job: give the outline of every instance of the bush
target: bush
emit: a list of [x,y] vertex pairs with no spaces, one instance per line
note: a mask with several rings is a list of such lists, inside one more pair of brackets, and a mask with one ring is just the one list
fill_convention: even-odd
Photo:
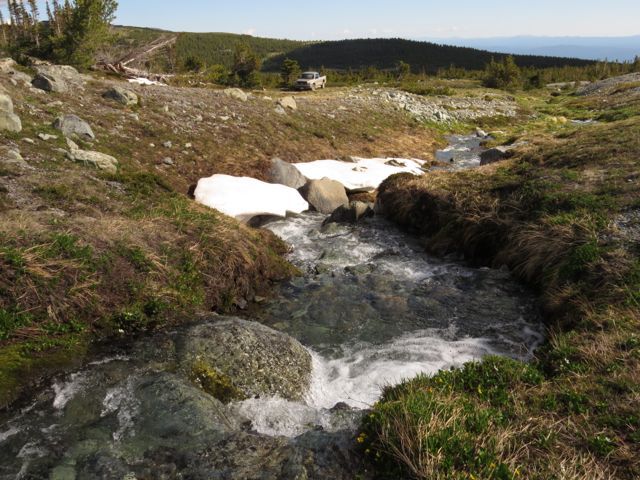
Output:
[[508,90],[514,90],[523,86],[521,71],[515,62],[513,56],[506,56],[502,62],[496,62],[493,58],[491,61],[485,68],[485,76],[483,80],[484,86],[491,88],[496,88]]

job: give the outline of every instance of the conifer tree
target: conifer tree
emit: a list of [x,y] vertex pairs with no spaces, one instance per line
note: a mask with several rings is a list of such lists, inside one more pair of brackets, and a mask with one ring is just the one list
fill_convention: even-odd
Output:
[[0,23],[1,35],[2,45],[3,47],[7,45],[8,44],[8,40],[6,32],[6,23],[1,9],[0,12]]
[[30,21],[30,26],[32,39],[35,44],[37,49],[41,48],[40,47],[39,24],[39,11],[38,6],[36,0],[28,0],[30,11],[29,15]]
[[292,59],[286,58],[283,62],[281,69],[281,77],[283,86],[289,86],[293,84],[299,76],[301,72],[301,68],[298,62]]

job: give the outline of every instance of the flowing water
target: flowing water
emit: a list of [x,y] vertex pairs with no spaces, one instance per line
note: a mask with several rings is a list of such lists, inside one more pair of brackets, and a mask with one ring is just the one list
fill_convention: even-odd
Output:
[[[81,478],[181,478],[178,474],[186,470],[194,478],[295,478],[294,469],[304,468],[290,458],[304,458],[298,449],[315,452],[314,461],[330,465],[337,460],[323,457],[332,450],[338,432],[346,432],[349,439],[363,411],[377,400],[383,387],[422,373],[431,373],[491,354],[527,359],[544,338],[533,296],[502,270],[471,268],[453,259],[437,259],[424,253],[421,244],[378,216],[356,225],[323,225],[324,215],[308,213],[267,225],[293,247],[290,258],[305,274],[283,284],[274,300],[267,302],[252,319],[296,338],[312,353],[313,367],[311,386],[304,401],[292,402],[277,398],[250,399],[224,407],[176,375],[174,332],[151,337],[94,362],[79,371],[57,379],[34,396],[33,403],[0,418],[0,478],[54,478],[58,480]],[[479,140],[466,136],[451,137],[452,147],[438,153],[439,159],[453,160],[452,169],[478,165]],[[281,473],[270,477],[265,473],[272,467]]]

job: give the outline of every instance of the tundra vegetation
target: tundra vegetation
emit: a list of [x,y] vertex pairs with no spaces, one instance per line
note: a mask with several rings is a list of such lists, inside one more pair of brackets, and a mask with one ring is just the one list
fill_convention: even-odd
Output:
[[[491,145],[516,146],[509,159],[471,171],[392,176],[380,187],[379,200],[390,218],[422,238],[427,249],[437,255],[456,254],[477,265],[507,267],[539,292],[549,330],[548,342],[528,364],[498,357],[387,387],[366,418],[356,440],[379,478],[458,479],[631,479],[640,477],[640,202],[640,86],[634,80],[591,95],[578,95],[572,83],[548,90],[545,83],[596,80],[640,70],[640,61],[625,64],[531,57],[480,56],[474,51],[427,46],[439,55],[424,55],[425,47],[410,41],[411,54],[398,59],[403,41],[304,43],[217,34],[179,34],[165,61],[150,57],[148,66],[163,65],[177,73],[170,87],[135,88],[144,101],[138,106],[119,106],[101,96],[114,80],[96,76],[79,92],[39,94],[1,78],[24,124],[22,133],[2,133],[4,151],[19,149],[29,165],[0,164],[0,405],[13,401],[33,381],[83,361],[93,341],[133,336],[180,322],[209,310],[230,311],[244,300],[268,293],[270,283],[297,273],[282,258],[287,246],[266,231],[252,229],[190,201],[185,192],[197,179],[216,172],[265,178],[268,159],[275,154],[293,162],[351,155],[429,157],[444,133],[482,128],[492,133]],[[118,55],[125,49],[155,41],[168,32],[121,27],[106,31],[115,2],[78,0],[69,4],[51,3],[48,24],[37,21],[36,3],[12,2],[11,23],[2,24],[3,49],[27,63],[30,54],[87,67],[98,54]],[[419,95],[490,99],[512,96],[518,104],[517,118],[494,117],[442,124],[426,123],[361,92],[397,88]],[[324,67],[332,84],[341,87],[378,82],[374,87],[332,89],[300,98],[298,110],[280,116],[268,99],[233,100],[217,91],[218,85],[273,86],[290,82],[299,68]],[[79,111],[94,126],[101,150],[121,160],[117,173],[102,172],[63,160],[64,139],[49,126],[57,115]],[[235,399],[239,392],[201,367],[193,375],[207,388]],[[35,141],[41,133],[60,136]]]

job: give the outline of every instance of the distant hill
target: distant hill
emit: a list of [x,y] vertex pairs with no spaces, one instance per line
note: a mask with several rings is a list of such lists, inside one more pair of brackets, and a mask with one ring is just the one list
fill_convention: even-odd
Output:
[[[501,59],[505,55],[466,47],[451,46],[401,39],[359,39],[315,43],[306,45],[270,59],[265,65],[265,70],[274,70],[278,68],[285,56],[296,60],[305,68],[318,68],[322,66],[335,69],[356,69],[372,66],[382,69],[391,69],[401,60],[409,63],[414,71],[434,72],[440,68],[452,65],[473,70],[482,69],[492,58]],[[514,58],[519,66],[543,67],[582,66],[593,62],[579,59],[525,55],[519,55]]]
[[543,37],[527,36],[466,39],[456,38],[444,39],[424,38],[419,40],[436,42],[457,46],[463,46],[506,53],[557,56],[594,60],[631,61],[636,55],[640,55],[640,35],[623,37]]
[[[380,69],[392,69],[401,60],[409,63],[414,71],[436,72],[439,68],[452,66],[468,69],[482,69],[492,58],[501,59],[504,54],[464,47],[440,45],[435,43],[400,39],[363,39],[319,42],[311,42],[266,38],[227,33],[177,33],[131,27],[116,27],[117,37],[116,50],[120,56],[128,46],[133,50],[145,51],[143,43],[165,42],[166,38],[173,37],[174,41],[161,49],[153,50],[153,56],[145,56],[144,61],[150,67],[168,71],[179,69],[189,57],[198,58],[207,65],[231,66],[236,45],[241,42],[247,43],[263,60],[263,71],[278,71],[285,58],[296,59],[304,69],[330,68],[339,70],[358,69],[374,66]],[[586,65],[593,62],[572,58],[519,55],[515,59],[519,66],[549,67]]]

